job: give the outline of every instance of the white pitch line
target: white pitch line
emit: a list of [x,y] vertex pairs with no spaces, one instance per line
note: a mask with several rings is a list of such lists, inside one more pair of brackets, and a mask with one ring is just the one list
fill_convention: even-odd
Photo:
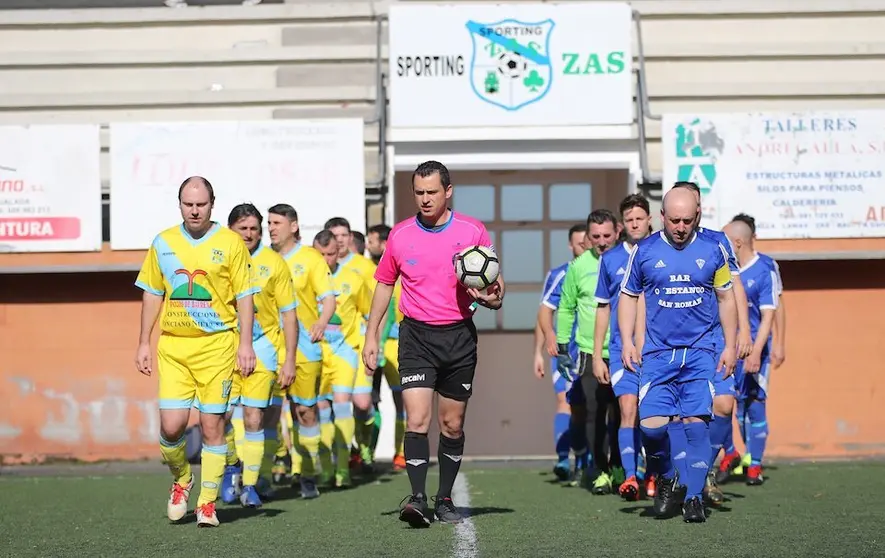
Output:
[[459,473],[455,480],[452,491],[453,500],[463,515],[462,521],[454,526],[455,542],[453,550],[453,558],[475,558],[478,554],[478,549],[475,525],[469,516],[470,500],[469,485],[465,473]]

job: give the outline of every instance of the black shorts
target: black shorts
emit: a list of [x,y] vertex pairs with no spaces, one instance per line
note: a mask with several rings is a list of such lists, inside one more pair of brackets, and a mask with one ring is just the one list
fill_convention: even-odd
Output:
[[461,401],[467,401],[472,394],[472,387],[477,361],[477,332],[472,320],[468,320],[441,326],[431,325],[405,317],[400,325],[398,354],[400,383],[403,390],[419,387],[431,388],[444,397]]

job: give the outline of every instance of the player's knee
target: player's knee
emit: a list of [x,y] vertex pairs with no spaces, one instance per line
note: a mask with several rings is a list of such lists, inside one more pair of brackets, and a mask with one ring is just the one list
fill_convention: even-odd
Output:
[[353,394],[352,401],[355,413],[359,413],[364,414],[369,413],[372,407],[372,403],[371,394]]
[[656,430],[666,426],[670,422],[670,418],[665,416],[657,416],[653,417],[649,417],[645,418],[640,421],[640,427],[643,431],[643,432]]
[[301,426],[315,426],[317,419],[316,405],[310,407],[302,405],[297,405],[295,409],[295,419]]
[[731,416],[734,409],[735,400],[733,396],[728,395],[726,396],[718,396],[714,398],[713,407],[714,414],[727,417]]
[[189,420],[190,410],[186,409],[181,410],[177,409],[173,410],[160,410],[160,430],[162,437],[166,440],[178,440],[183,436],[187,428]]
[[621,419],[620,424],[621,428],[636,427],[637,425],[637,421],[638,415],[636,405],[631,406],[622,404],[620,410],[620,415]]
[[257,432],[264,428],[263,421],[263,409],[252,407],[244,407],[243,417],[245,430],[251,432]]
[[687,416],[682,418],[682,423],[694,423],[709,422],[711,418],[708,414],[703,416]]
[[439,426],[440,433],[449,438],[455,439],[461,437],[463,433],[463,416],[458,416],[450,414],[449,415],[440,417]]
[[223,414],[212,414],[202,413],[200,417],[201,428],[203,436],[204,443],[211,445],[220,445],[225,443],[225,439],[224,432],[226,423]]

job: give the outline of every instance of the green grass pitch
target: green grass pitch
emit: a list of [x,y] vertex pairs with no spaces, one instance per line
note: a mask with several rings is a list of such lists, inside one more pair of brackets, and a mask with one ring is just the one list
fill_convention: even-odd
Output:
[[[165,502],[170,478],[156,466],[64,466],[55,471],[42,467],[0,471],[0,556],[163,556],[250,556],[299,555],[343,558],[437,556],[506,558],[513,557],[690,557],[885,556],[885,517],[879,499],[885,492],[885,464],[874,462],[781,464],[768,468],[764,487],[748,487],[738,481],[723,485],[728,501],[710,512],[707,524],[685,525],[679,517],[663,521],[647,516],[649,501],[628,503],[615,496],[592,496],[588,491],[555,485],[547,464],[465,464],[458,487],[468,495],[470,521],[458,527],[438,524],[416,531],[397,520],[398,503],[409,492],[406,474],[385,474],[349,490],[324,492],[318,500],[302,501],[289,489],[257,511],[219,504],[220,528],[199,530],[191,513],[183,524],[171,525],[165,517]],[[438,481],[433,468],[427,482],[432,491]]]

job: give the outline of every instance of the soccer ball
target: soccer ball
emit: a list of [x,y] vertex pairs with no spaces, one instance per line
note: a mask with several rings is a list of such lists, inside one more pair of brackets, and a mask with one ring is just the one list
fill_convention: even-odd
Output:
[[521,55],[507,51],[500,54],[498,58],[498,70],[503,76],[511,78],[519,78],[524,74],[528,66],[528,62]]
[[454,256],[454,265],[456,276],[459,282],[467,288],[484,289],[493,284],[499,276],[499,261],[495,252],[489,247],[476,245],[468,247]]

